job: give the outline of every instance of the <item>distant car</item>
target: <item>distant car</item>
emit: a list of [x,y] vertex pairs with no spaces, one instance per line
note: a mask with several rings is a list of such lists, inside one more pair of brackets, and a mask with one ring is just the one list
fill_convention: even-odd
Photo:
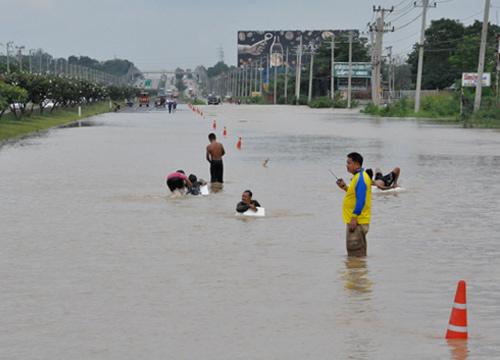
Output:
[[24,108],[24,104],[20,103],[12,103],[10,106],[10,108],[17,111],[18,110],[20,110]]
[[53,100],[47,99],[42,103],[43,108],[52,108],[54,107],[54,103]]
[[216,96],[212,95],[209,95],[207,99],[207,104],[210,105],[218,105],[220,102],[220,98]]

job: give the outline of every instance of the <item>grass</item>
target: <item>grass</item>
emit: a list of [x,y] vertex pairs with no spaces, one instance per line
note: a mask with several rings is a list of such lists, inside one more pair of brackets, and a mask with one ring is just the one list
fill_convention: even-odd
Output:
[[42,131],[61,125],[67,124],[81,119],[110,111],[108,100],[94,104],[82,106],[82,118],[78,117],[78,107],[70,108],[55,109],[53,112],[47,111],[42,115],[35,111],[31,116],[25,116],[17,119],[11,114],[5,114],[0,120],[0,142],[21,137],[35,132]]
[[429,119],[435,122],[453,124],[460,124],[465,127],[478,128],[500,128],[500,109],[498,108],[497,99],[491,94],[487,94],[483,97],[480,111],[476,113],[471,112],[474,98],[474,94],[470,91],[465,94],[464,113],[460,116],[460,99],[459,94],[455,93],[441,94],[422,98],[421,109],[418,113],[413,112],[414,105],[414,101],[405,98],[384,107],[378,107],[371,103],[366,106],[362,112],[383,117],[401,117],[422,118]]

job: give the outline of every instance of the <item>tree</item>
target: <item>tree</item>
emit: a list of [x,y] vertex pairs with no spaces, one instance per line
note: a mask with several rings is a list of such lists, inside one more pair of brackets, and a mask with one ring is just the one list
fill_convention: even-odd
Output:
[[18,118],[17,109],[11,104],[18,103],[24,103],[26,100],[28,95],[26,90],[18,86],[5,83],[4,81],[0,81],[0,118],[10,106],[12,112],[16,118]]
[[[460,21],[442,18],[443,19],[432,21],[429,27],[425,32],[426,38],[424,51],[424,63],[422,81],[422,89],[442,89],[452,85],[455,81],[461,77],[462,72],[473,72],[477,71],[478,58],[480,41],[480,36],[482,28],[482,22],[478,21],[466,28]],[[496,35],[500,30],[498,26],[490,24],[488,32],[486,62],[485,71],[492,71],[494,64],[494,55],[496,47]],[[415,83],[418,61],[418,45],[415,44],[411,53],[409,54],[407,63],[411,65],[412,73],[412,79]]]
[[207,70],[207,74],[209,78],[214,77],[220,75],[220,74],[228,71],[229,67],[223,62],[219,61],[213,67],[209,67]]
[[403,90],[414,89],[413,86],[411,79],[412,74],[411,70],[411,66],[408,64],[397,64],[395,67],[395,89],[398,90]]
[[184,83],[182,79],[177,79],[176,81],[176,85],[175,85],[177,89],[180,93],[184,91],[186,89],[186,85]]
[[[476,20],[473,24],[465,28],[464,35],[457,45],[457,50],[450,58],[450,63],[459,68],[463,72],[476,72],[478,65],[478,58],[482,28],[482,22]],[[493,71],[495,66],[495,55],[497,47],[496,34],[500,33],[500,29],[497,25],[489,24],[488,28],[486,52],[485,63],[485,71]]]
[[[461,69],[450,62],[450,57],[457,52],[457,44],[463,37],[465,29],[463,25],[457,20],[443,19],[432,21],[430,26],[426,29],[425,34],[426,38],[424,50],[424,63],[422,79],[422,89],[442,89],[450,86],[461,73]],[[412,77],[413,84],[416,82],[416,78],[418,62],[418,45],[414,44],[412,52],[408,55],[408,63],[411,67]]]
[[[314,60],[313,92],[315,96],[325,96],[330,90],[331,62],[331,42],[325,42],[317,49]],[[370,61],[369,50],[367,43],[367,38],[354,38],[352,44],[352,62],[366,62]],[[335,38],[335,62],[347,62],[349,59],[349,44],[348,37]],[[303,80],[308,80],[310,74],[306,73],[306,78],[302,77]]]
[[178,68],[175,69],[175,74],[176,80],[182,80],[183,77],[185,72],[184,71],[184,70],[178,67]]

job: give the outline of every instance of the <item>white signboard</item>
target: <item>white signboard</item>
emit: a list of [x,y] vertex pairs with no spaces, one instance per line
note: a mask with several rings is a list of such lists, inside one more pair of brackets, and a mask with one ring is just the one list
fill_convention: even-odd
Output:
[[[476,87],[477,81],[477,73],[463,73],[462,76],[462,86],[465,87]],[[482,85],[483,87],[487,87],[491,86],[491,74],[489,73],[484,73],[482,79]]]

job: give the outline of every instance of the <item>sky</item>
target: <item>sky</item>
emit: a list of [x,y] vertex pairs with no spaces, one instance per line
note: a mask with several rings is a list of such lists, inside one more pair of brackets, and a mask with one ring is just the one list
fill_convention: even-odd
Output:
[[[219,46],[224,50],[224,61],[231,66],[236,64],[238,30],[292,30],[357,29],[367,31],[367,25],[373,18],[373,5],[389,8],[395,5],[395,11],[387,17],[398,30],[384,35],[384,47],[393,45],[395,55],[405,56],[420,36],[421,19],[417,18],[422,9],[411,6],[415,0],[380,0],[376,2],[368,0],[255,0],[251,1],[229,0],[212,0],[208,1],[190,0],[175,1],[161,0],[0,0],[0,53],[5,54],[5,42],[12,41],[19,46],[23,45],[28,49],[41,48],[56,57],[67,57],[71,55],[85,55],[102,61],[115,58],[129,59],[142,71],[171,70],[177,67],[194,69],[197,65],[212,66],[219,60]],[[436,0],[437,7],[429,9],[427,23],[434,19],[446,18],[459,19],[466,25],[483,18],[484,0]],[[500,10],[500,0],[493,0],[489,20],[497,24]]]

